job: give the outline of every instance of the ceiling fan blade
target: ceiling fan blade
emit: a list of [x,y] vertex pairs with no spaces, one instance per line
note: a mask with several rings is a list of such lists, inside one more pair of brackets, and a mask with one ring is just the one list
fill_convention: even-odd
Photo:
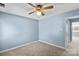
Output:
[[35,7],[33,4],[29,3],[28,3],[30,6]]
[[48,6],[42,9],[45,9],[43,10],[51,9],[55,6]]
[[33,12],[35,11],[28,13],[30,14],[35,13]]
[[1,3],[0,4],[1,7],[5,7],[5,4]]

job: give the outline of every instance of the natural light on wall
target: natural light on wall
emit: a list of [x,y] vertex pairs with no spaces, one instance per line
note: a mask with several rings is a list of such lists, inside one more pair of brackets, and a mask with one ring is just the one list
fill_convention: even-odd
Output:
[[16,32],[16,30],[14,26],[6,23],[6,22],[3,21],[2,24],[2,33],[3,39],[8,39],[15,36]]

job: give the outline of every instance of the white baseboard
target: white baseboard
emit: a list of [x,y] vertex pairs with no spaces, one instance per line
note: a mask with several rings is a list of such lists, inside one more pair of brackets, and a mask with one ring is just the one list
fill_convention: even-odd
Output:
[[7,52],[15,49],[18,48],[28,45],[29,45],[33,43],[37,42],[39,41],[34,41],[32,42],[31,42],[24,44],[11,48],[4,50],[0,51],[0,53]]
[[67,48],[63,47],[53,44],[47,42],[42,40],[37,40],[39,41],[43,43],[44,43],[57,47],[62,49],[66,49]]

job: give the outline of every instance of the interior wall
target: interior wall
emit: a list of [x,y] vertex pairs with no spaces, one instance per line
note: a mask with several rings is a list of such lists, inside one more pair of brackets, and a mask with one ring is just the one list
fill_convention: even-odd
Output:
[[62,14],[56,15],[53,16],[53,15],[38,21],[36,20],[35,20],[28,18],[23,17],[9,14],[2,12],[0,12],[0,51],[14,47],[20,45],[34,41],[38,40],[38,39],[43,41],[43,40],[49,43],[57,45],[63,47],[65,47],[65,31],[66,33],[65,29],[66,31],[65,27],[66,23],[65,25],[66,20],[65,22],[65,17],[69,17],[79,15],[79,9],[77,10],[75,10],[68,12]]
[[[65,43],[67,43],[66,40],[69,41],[70,39],[65,38],[67,37],[70,38],[69,34],[70,36],[70,34],[71,33],[67,32],[65,26],[66,28],[66,25],[69,25],[69,19],[66,18],[71,17],[79,15],[79,9],[76,10],[74,10],[67,12],[66,12],[62,14],[51,16],[47,18],[45,18],[39,21],[39,40],[45,41],[49,43],[54,44],[58,46],[65,47],[67,47],[68,44]],[[69,26],[67,26],[67,27],[68,27]],[[66,35],[67,35],[68,36],[66,36]]]
[[2,35],[1,30],[2,32],[1,23],[1,19],[0,22],[0,49],[1,47],[1,43]]
[[0,51],[3,50],[18,46],[23,44],[38,40],[38,22],[39,21],[35,20],[32,19],[19,16],[9,14],[2,12],[0,12],[0,23],[1,21],[0,26],[0,32],[1,30],[0,35],[1,36],[2,33],[2,40],[1,37],[0,38]]
[[75,9],[77,10],[68,11],[70,12],[63,13],[63,15],[66,19],[66,25],[68,25],[68,29],[65,29],[69,31],[65,33],[67,34],[67,36],[66,34],[67,38],[70,38],[68,39],[66,39],[66,43],[65,46],[67,47],[72,40],[72,30],[70,29],[72,29],[71,25],[72,27],[72,22],[79,21],[77,18],[77,20],[73,19],[72,20],[67,18],[70,17],[79,16],[79,9]]
[[39,39],[43,41],[45,41],[49,43],[57,45],[63,47],[65,47],[65,29],[64,31],[65,27],[65,23],[64,18],[62,15],[57,15],[55,16],[51,16],[42,20],[39,21]]
[[[63,16],[66,17],[73,17],[79,15],[79,9],[75,9],[77,10],[73,10],[68,12],[63,13]],[[69,20],[68,18],[67,20]]]

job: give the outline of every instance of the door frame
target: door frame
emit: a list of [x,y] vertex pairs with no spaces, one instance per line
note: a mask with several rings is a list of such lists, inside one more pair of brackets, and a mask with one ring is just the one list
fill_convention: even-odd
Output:
[[[72,40],[72,31],[71,30],[72,26],[72,22],[70,20],[74,19],[79,18],[79,15],[76,16],[68,17],[65,18],[66,22],[65,20],[66,24],[65,22],[65,30],[66,28],[65,33],[65,47],[66,49],[69,45],[69,44]],[[69,37],[68,35],[69,33]],[[67,25],[68,25],[68,26],[67,27]],[[67,31],[68,31],[68,32],[67,33]]]

